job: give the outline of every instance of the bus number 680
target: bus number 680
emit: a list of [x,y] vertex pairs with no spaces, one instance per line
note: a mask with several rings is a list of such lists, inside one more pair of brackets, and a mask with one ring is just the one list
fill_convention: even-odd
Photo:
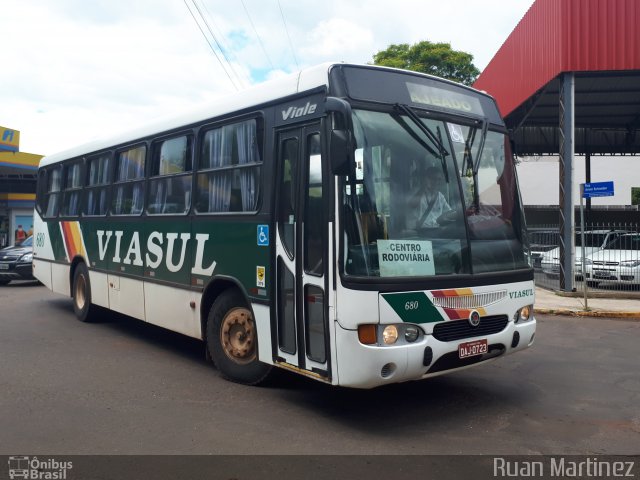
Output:
[[419,307],[419,301],[415,300],[417,301],[407,301],[405,304],[405,310],[408,311],[413,310],[417,310]]

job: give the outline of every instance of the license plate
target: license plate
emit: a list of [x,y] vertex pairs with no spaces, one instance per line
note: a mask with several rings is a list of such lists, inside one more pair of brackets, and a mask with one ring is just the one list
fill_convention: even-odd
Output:
[[7,264],[1,264],[0,262],[0,270],[7,270],[9,269],[9,265]]
[[610,276],[611,274],[611,272],[602,270],[595,270],[594,273],[594,277],[599,278],[605,278]]
[[458,348],[459,358],[465,358],[484,354],[488,352],[488,346],[487,339],[482,339],[484,340],[480,340],[459,344]]

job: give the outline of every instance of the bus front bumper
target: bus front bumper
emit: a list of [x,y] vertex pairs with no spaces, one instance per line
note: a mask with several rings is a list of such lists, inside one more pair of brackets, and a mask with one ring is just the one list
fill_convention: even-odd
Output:
[[[382,385],[423,379],[485,363],[490,360],[525,349],[533,344],[536,328],[536,319],[517,324],[510,320],[501,332],[485,336],[468,338],[447,342],[439,341],[431,335],[425,335],[415,343],[389,346],[363,345],[358,338],[358,332],[354,330],[346,330],[336,323],[337,375],[338,385],[356,388],[371,388]],[[488,350],[485,354],[459,359],[458,347],[461,343],[487,339]]]

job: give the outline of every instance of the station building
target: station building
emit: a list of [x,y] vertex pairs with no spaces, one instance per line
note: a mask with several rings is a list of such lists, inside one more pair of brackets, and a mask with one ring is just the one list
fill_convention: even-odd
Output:
[[17,239],[21,239],[24,235],[28,235],[33,228],[33,212],[35,204],[35,197],[37,178],[37,168],[42,155],[21,152],[19,146],[20,132],[9,128],[0,127],[0,248],[14,244]]

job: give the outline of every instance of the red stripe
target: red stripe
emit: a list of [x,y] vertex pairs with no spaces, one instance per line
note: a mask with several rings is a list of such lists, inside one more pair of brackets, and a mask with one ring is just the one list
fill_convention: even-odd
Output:
[[67,249],[69,260],[74,258],[78,252],[76,247],[73,241],[72,226],[71,222],[62,222],[63,234],[65,244]]

